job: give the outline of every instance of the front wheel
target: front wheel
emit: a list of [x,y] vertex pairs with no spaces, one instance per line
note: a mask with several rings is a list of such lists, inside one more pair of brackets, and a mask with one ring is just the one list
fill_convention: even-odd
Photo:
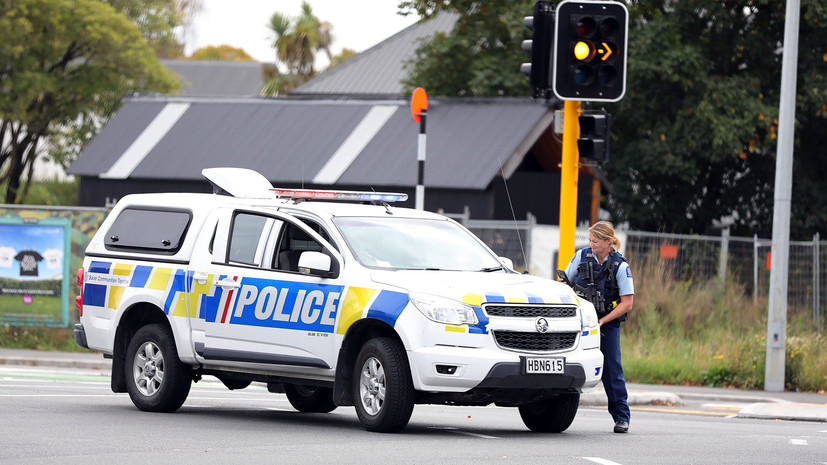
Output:
[[409,366],[404,349],[395,339],[380,337],[369,340],[362,348],[356,360],[352,387],[355,408],[360,421],[368,431],[391,433],[401,431],[407,424],[414,409],[414,391]]
[[297,410],[301,412],[316,413],[327,413],[333,411],[337,406],[333,400],[333,394],[331,388],[291,384],[284,384],[285,393],[291,405]]
[[572,423],[576,415],[579,404],[580,393],[565,393],[553,398],[545,399],[535,403],[519,406],[519,413],[524,423],[531,431],[538,432],[549,432],[558,433],[566,430]]
[[141,327],[132,338],[127,348],[125,370],[127,390],[134,405],[141,410],[156,412],[171,412],[177,410],[187,398],[191,385],[191,369],[178,358],[173,336],[169,327],[157,323]]

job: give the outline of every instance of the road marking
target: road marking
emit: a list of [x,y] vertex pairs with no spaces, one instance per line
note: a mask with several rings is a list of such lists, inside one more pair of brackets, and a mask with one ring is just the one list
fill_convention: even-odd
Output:
[[116,398],[120,396],[113,394],[108,394],[104,395],[98,394],[0,394],[0,397],[61,397],[99,397]]
[[673,413],[694,414],[716,416],[729,416],[732,414],[727,411],[709,411],[699,410],[681,409],[669,408],[647,407],[633,407],[632,410],[658,412]]
[[439,426],[432,426],[428,429],[433,429],[442,430],[458,434],[470,436],[485,439],[500,439],[499,437],[469,432],[460,430],[454,427],[444,426],[445,427]]
[[619,463],[605,459],[597,457],[580,457],[583,459],[587,460],[603,465],[621,465]]
[[805,446],[809,444],[808,443],[807,440],[801,439],[791,439],[790,442],[793,445],[801,445]]
[[737,404],[715,403],[707,403],[702,405],[702,407],[711,409],[722,410],[739,411],[743,409],[744,405],[742,404]]

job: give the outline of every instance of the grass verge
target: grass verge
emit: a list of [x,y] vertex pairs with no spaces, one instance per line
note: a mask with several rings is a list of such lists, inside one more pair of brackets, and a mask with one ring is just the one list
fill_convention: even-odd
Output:
[[[764,383],[768,302],[766,298],[755,299],[747,295],[743,286],[730,280],[723,286],[716,280],[698,284],[676,281],[668,265],[663,260],[647,260],[635,274],[635,306],[622,330],[623,365],[627,380],[631,382],[700,385],[761,389]],[[827,391],[827,339],[818,332],[809,315],[810,310],[790,307],[788,311],[785,382],[786,389],[819,392]]]

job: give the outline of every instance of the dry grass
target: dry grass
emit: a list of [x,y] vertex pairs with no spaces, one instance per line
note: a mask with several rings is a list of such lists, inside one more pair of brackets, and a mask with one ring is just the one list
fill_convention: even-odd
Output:
[[[635,273],[635,306],[623,328],[622,339],[624,368],[628,381],[679,384],[693,384],[750,388],[762,388],[764,380],[768,302],[765,298],[756,300],[746,294],[742,286],[731,281],[723,288],[717,280],[699,283],[676,281],[667,263],[663,260],[649,259]],[[786,357],[786,386],[790,390],[825,391],[827,386],[827,341],[823,335],[819,335],[808,315],[809,310],[792,308],[788,309]]]

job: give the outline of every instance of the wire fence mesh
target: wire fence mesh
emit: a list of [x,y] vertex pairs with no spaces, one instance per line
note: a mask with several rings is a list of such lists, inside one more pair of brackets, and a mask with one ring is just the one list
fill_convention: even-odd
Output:
[[[674,278],[690,285],[704,283],[716,278],[723,284],[735,282],[756,299],[765,297],[769,295],[772,240],[755,237],[732,237],[726,229],[721,236],[684,235],[635,231],[626,231],[625,257],[636,266],[642,266],[646,260],[669,260]],[[817,233],[811,241],[790,241],[787,293],[788,304],[811,311],[814,324],[821,328],[825,325],[825,308],[827,301],[827,241],[821,241]],[[510,258],[519,271],[530,269],[531,245],[532,230],[536,225],[536,219],[529,214],[525,221],[485,221],[468,219],[467,211],[463,214],[450,215],[479,237],[498,255]]]

